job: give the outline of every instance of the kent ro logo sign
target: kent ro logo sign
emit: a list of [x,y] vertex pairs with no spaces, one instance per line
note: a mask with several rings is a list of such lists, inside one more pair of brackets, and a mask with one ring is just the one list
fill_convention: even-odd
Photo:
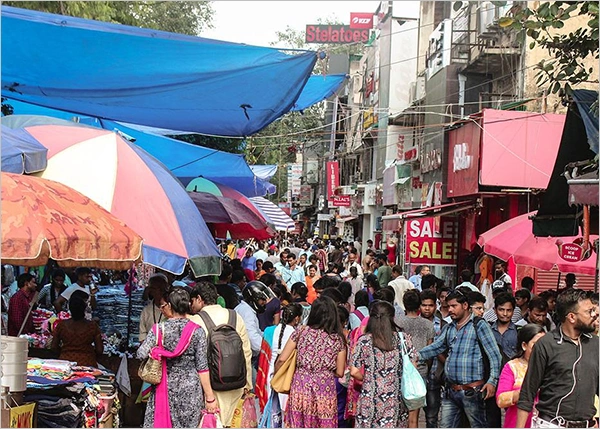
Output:
[[373,26],[373,13],[351,13],[350,24],[350,29],[371,29]]

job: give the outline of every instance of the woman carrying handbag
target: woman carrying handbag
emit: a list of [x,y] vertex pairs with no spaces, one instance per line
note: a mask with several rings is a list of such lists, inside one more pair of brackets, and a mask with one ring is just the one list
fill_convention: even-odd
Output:
[[337,306],[331,298],[321,297],[314,301],[306,326],[295,331],[291,336],[275,364],[275,379],[278,371],[293,353],[298,354],[284,417],[285,427],[308,428],[315,428],[336,427],[338,422],[337,417],[337,401],[335,379],[343,376],[346,364],[346,342],[338,317]]
[[352,377],[363,382],[357,406],[356,427],[374,427],[403,428],[408,427],[408,409],[402,397],[403,355],[401,348],[405,346],[409,354],[415,356],[410,336],[403,335],[406,344],[402,345],[399,333],[401,329],[394,322],[395,311],[393,305],[388,302],[375,300],[369,308],[370,315],[364,335],[359,338],[350,360],[350,373]]
[[[195,427],[199,425],[204,407],[210,413],[218,412],[218,404],[211,387],[208,371],[207,356],[207,340],[204,331],[185,317],[190,311],[190,296],[184,288],[174,288],[160,307],[168,318],[165,322],[161,323],[160,330],[153,328],[136,354],[141,359],[152,358],[161,361],[162,371],[160,382],[152,389],[145,414],[144,427],[176,428]],[[156,332],[160,334],[157,343]]]

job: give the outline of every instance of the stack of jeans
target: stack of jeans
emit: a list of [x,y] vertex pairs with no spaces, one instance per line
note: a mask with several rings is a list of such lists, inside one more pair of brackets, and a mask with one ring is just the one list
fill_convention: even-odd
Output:
[[25,402],[37,402],[37,427],[42,428],[73,428],[82,427],[83,421],[83,408],[85,404],[85,397],[86,393],[85,386],[79,382],[69,386],[59,386],[48,389],[28,389],[24,397]]

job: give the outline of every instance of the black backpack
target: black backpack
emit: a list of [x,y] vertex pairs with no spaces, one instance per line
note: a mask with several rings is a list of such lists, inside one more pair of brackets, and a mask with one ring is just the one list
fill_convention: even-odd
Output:
[[236,323],[237,313],[232,310],[228,310],[229,314],[229,319],[227,324],[223,324],[216,326],[208,314],[201,311],[199,314],[206,326],[208,331],[208,338],[207,355],[210,378],[212,389],[216,391],[228,391],[238,389],[246,386],[246,363],[242,340],[236,330]]

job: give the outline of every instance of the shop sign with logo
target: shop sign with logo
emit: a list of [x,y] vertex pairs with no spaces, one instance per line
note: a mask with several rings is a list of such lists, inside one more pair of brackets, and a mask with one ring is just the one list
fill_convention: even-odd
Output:
[[479,143],[481,134],[481,130],[477,124],[471,123],[467,123],[461,127],[448,132],[448,172],[447,191],[448,197],[456,197],[477,194],[479,191],[478,185],[479,181]]
[[352,28],[348,25],[327,25],[316,24],[312,25],[306,25],[305,38],[305,43],[334,44],[344,44],[367,43],[369,39],[369,28]]
[[418,146],[416,146],[412,148],[404,151],[404,156],[403,158],[405,162],[412,162],[417,160],[418,158]]
[[330,161],[326,163],[327,174],[326,172],[327,188],[327,193],[328,201],[333,201],[333,196],[334,198],[336,188],[339,187],[339,165],[338,161]]
[[336,207],[350,207],[351,205],[351,196],[349,195],[342,195],[338,196],[333,196],[333,206]]
[[437,220],[438,224],[436,229],[436,218],[427,218],[411,219],[405,222],[406,230],[406,242],[407,246],[406,259],[406,263],[417,264],[442,265],[455,265],[457,260],[456,242],[457,222],[449,218],[442,218]]
[[364,13],[350,12],[350,28],[355,29],[371,29],[373,26],[373,13]]

